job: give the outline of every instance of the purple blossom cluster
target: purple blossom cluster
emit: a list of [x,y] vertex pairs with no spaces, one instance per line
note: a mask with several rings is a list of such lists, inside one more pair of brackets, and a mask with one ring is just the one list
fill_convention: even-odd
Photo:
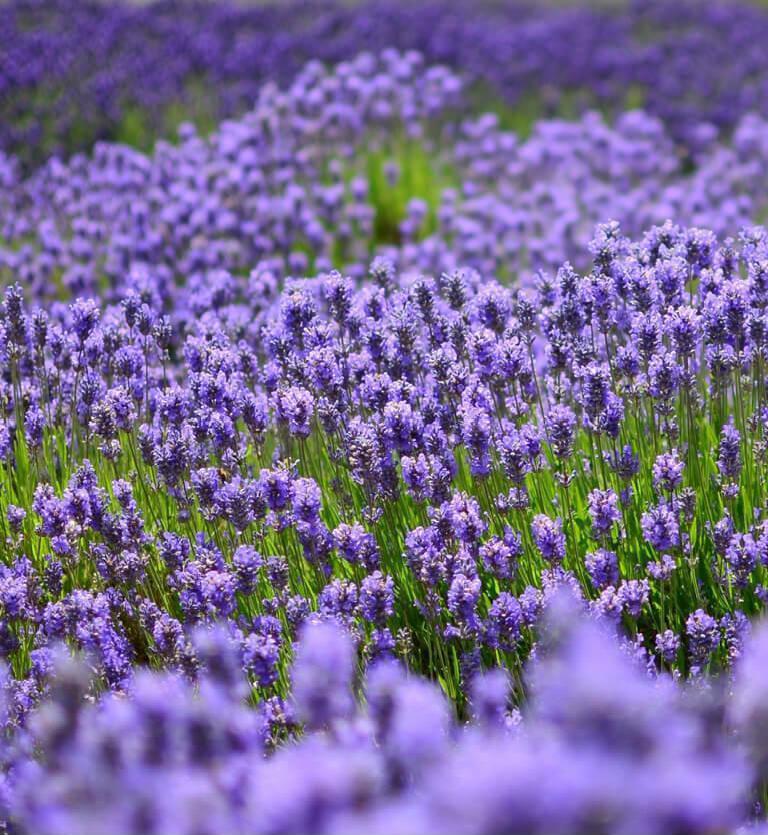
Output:
[[[366,154],[378,153],[386,160],[398,150],[391,137],[402,137],[400,143],[429,143],[429,133],[439,133],[440,122],[460,101],[461,79],[443,67],[426,67],[420,55],[389,50],[376,57],[367,53],[327,70],[318,61],[307,65],[286,90],[269,83],[261,89],[255,106],[242,120],[226,122],[210,137],[203,140],[188,123],[180,129],[181,145],[160,143],[149,157],[124,145],[98,144],[91,156],[78,155],[66,164],[54,158],[27,179],[20,178],[13,160],[0,158],[0,173],[6,187],[0,200],[0,276],[7,272],[20,279],[42,300],[65,294],[122,298],[127,288],[149,282],[176,317],[199,318],[207,309],[229,305],[243,286],[232,274],[253,273],[247,294],[269,302],[283,276],[331,269],[335,262],[367,264],[376,237],[414,238],[427,220],[414,202],[405,218],[382,229],[366,169]],[[183,281],[185,302],[175,288]]]

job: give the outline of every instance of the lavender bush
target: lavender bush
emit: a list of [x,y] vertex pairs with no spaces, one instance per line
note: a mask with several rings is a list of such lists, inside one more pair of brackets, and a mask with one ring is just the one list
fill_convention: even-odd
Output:
[[[114,57],[110,121],[153,85],[158,115],[196,72],[222,85],[221,112],[235,114],[207,133],[188,122],[150,151],[81,136],[84,152],[31,167],[28,155],[0,155],[0,827],[9,833],[406,832],[719,833],[764,831],[768,769],[765,607],[768,597],[768,231],[765,227],[768,126],[760,114],[762,65],[744,38],[764,25],[762,12],[654,4],[628,12],[496,10],[465,24],[443,5],[423,6],[319,7],[312,19],[296,7],[194,8],[211,26],[204,37],[185,6],[117,7],[109,28],[101,6],[16,4],[2,8],[3,26],[19,27],[12,60],[39,41],[42,56],[11,94],[81,77],[99,87],[102,70],[86,55],[69,64],[70,12]],[[178,32],[196,35],[155,85],[156,66],[134,78],[124,52],[139,36],[127,23],[148,21],[147,56],[177,43],[157,41],[178,11]],[[507,102],[519,101],[535,80],[554,111],[523,135],[502,110],[476,110],[484,73]],[[510,63],[487,75],[491,51],[515,36]],[[62,40],[54,73],[43,28],[53,21]],[[723,67],[704,54],[716,32],[731,54]],[[719,109],[718,85],[739,82],[744,96]],[[31,124],[43,127],[46,100],[23,105]],[[609,86],[598,81],[610,56],[624,68]],[[379,14],[390,20],[361,53],[358,48]],[[218,63],[238,30],[241,62]],[[586,60],[581,37],[608,35]],[[630,109],[638,78],[645,84],[644,109]],[[684,70],[700,66],[696,84],[679,86]],[[241,82],[261,44],[263,64]],[[66,120],[53,130],[66,145]]]

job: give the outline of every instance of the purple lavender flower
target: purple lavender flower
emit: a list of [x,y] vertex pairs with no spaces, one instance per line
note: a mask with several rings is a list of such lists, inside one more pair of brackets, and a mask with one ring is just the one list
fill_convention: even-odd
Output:
[[689,616],[686,622],[686,632],[688,639],[688,647],[692,664],[698,668],[708,663],[712,655],[719,648],[721,637],[717,621],[702,609],[698,609]]
[[25,509],[12,504],[9,504],[7,508],[6,517],[10,528],[15,532],[20,532],[27,514]]
[[597,551],[587,554],[585,558],[585,565],[591,581],[593,585],[596,589],[601,590],[608,586],[617,586],[619,577],[617,558],[615,552],[604,549],[598,549]]
[[711,532],[714,544],[719,555],[724,556],[728,546],[730,543],[735,532],[735,527],[732,517],[727,513],[715,525],[711,526]]
[[577,421],[575,415],[571,409],[563,405],[554,405],[545,416],[545,424],[547,439],[555,456],[560,459],[568,459],[572,454]]
[[531,524],[531,533],[535,544],[541,554],[547,562],[554,563],[562,562],[566,552],[566,542],[562,527],[562,520],[558,518],[554,520],[542,514],[537,514]]
[[333,532],[334,542],[339,553],[344,559],[353,564],[361,564],[370,570],[377,569],[379,562],[379,553],[375,538],[358,523],[351,525],[342,523]]
[[517,567],[517,562],[523,552],[521,535],[507,527],[503,538],[493,536],[480,547],[479,554],[485,568],[500,580],[509,580],[515,577]]
[[42,411],[36,406],[32,406],[27,411],[24,420],[24,430],[26,442],[31,449],[38,449],[42,444],[45,425],[45,417]]
[[453,535],[461,542],[475,548],[479,543],[480,538],[487,528],[487,524],[483,518],[479,503],[474,498],[462,493],[456,493],[450,500],[441,506],[440,511],[449,525]]
[[680,639],[673,631],[668,629],[656,636],[655,643],[656,650],[664,661],[670,664],[674,663],[677,657],[680,645]]
[[507,592],[501,592],[492,603],[489,610],[486,625],[486,640],[490,646],[500,648],[506,651],[514,651],[520,636],[523,625],[527,625],[525,615],[520,603],[515,597]]
[[476,608],[481,592],[481,582],[479,578],[470,578],[462,574],[457,574],[452,580],[447,597],[448,608],[460,624],[474,630],[477,623],[477,615]]
[[70,312],[72,319],[72,328],[81,348],[98,324],[100,313],[99,309],[96,303],[93,299],[80,299],[70,306]]
[[751,534],[744,534],[734,533],[725,551],[725,559],[728,565],[729,572],[738,587],[743,587],[747,585],[751,574],[758,564],[759,552],[758,546]]
[[237,580],[238,591],[244,595],[252,594],[255,590],[258,583],[258,576],[263,563],[263,558],[252,546],[244,545],[238,547],[233,554],[232,562]]
[[309,391],[299,386],[293,386],[285,390],[277,392],[275,396],[275,407],[278,418],[286,424],[289,432],[301,438],[307,438],[311,431],[311,423],[314,412],[314,399]]
[[684,467],[684,463],[679,457],[677,450],[672,450],[671,452],[660,454],[656,459],[653,466],[653,483],[657,490],[663,490],[671,493],[679,487],[682,483],[682,475]]
[[674,558],[668,554],[663,554],[658,561],[648,563],[647,568],[648,574],[653,578],[662,582],[669,580],[677,567]]
[[588,498],[589,511],[592,521],[592,535],[597,539],[607,536],[610,532],[614,524],[621,520],[621,513],[618,506],[618,497],[612,489],[604,490],[595,489],[589,493]]
[[642,529],[644,537],[655,550],[662,552],[679,546],[679,525],[676,512],[669,504],[661,503],[643,514],[641,520]]
[[375,571],[363,579],[360,589],[360,604],[363,617],[368,621],[378,626],[383,626],[387,619],[393,615],[395,599],[394,594],[394,582],[392,578],[384,575],[379,571]]
[[648,365],[649,390],[652,396],[662,401],[669,401],[677,393],[682,376],[682,371],[675,357],[669,352],[661,352],[653,355]]
[[640,615],[644,606],[648,603],[649,597],[649,584],[647,580],[624,580],[620,585],[617,593],[624,609],[631,617],[637,619]]
[[721,432],[718,453],[718,468],[723,479],[732,480],[738,480],[742,467],[740,446],[741,440],[741,435],[732,422],[724,425]]
[[700,329],[700,316],[694,308],[684,306],[672,311],[667,318],[666,326],[674,345],[678,360],[683,360],[693,355],[698,340]]
[[596,362],[592,362],[583,370],[582,383],[582,402],[586,415],[592,423],[596,423],[600,415],[608,404],[609,400],[611,379],[608,367]]
[[358,589],[354,582],[348,580],[334,579],[323,588],[318,597],[318,610],[323,614],[336,619],[343,623],[350,623],[356,612],[358,601]]
[[277,512],[285,510],[291,502],[293,491],[293,485],[290,473],[283,469],[262,470],[259,479],[261,490],[270,510]]
[[623,481],[630,481],[638,474],[640,467],[639,457],[634,451],[630,445],[625,445],[620,453],[616,453],[611,459],[611,466]]
[[734,614],[727,613],[720,619],[720,624],[727,651],[728,661],[732,664],[737,664],[743,655],[752,630],[752,623],[742,611],[737,610]]

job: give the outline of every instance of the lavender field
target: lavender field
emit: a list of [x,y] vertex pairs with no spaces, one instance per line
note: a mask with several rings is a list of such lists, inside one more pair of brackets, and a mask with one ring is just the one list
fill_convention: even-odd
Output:
[[10,835],[432,834],[501,835],[764,835],[768,834],[768,321],[768,7],[744,1],[652,0],[611,4],[422,0],[114,3],[91,0],[8,0],[0,11],[0,832]]

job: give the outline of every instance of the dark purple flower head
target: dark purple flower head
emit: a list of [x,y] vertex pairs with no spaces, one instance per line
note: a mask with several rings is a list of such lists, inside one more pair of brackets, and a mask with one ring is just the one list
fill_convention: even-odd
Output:
[[655,646],[657,651],[663,660],[668,663],[674,663],[677,658],[680,645],[680,638],[671,630],[668,629],[657,635],[655,641]]
[[279,672],[280,645],[273,635],[257,632],[253,632],[244,638],[241,647],[242,666],[247,675],[255,680],[259,687],[269,687],[277,681]]
[[463,493],[455,493],[451,499],[440,506],[439,513],[439,518],[443,519],[451,535],[461,542],[473,548],[479,547],[481,537],[487,527],[479,504],[476,499]]
[[531,458],[527,441],[524,435],[515,429],[511,429],[502,438],[498,448],[499,455],[505,473],[514,484],[524,483],[526,475],[531,471]]
[[546,561],[552,563],[559,563],[564,559],[566,551],[566,540],[562,528],[562,521],[558,518],[554,520],[542,514],[537,514],[531,524],[531,534],[535,544]]
[[638,474],[640,467],[640,462],[639,457],[634,451],[631,445],[627,444],[622,448],[621,453],[617,452],[609,459],[612,467],[622,480],[626,481],[630,481]]
[[275,395],[275,407],[278,419],[286,424],[290,433],[301,438],[307,438],[311,431],[311,423],[314,412],[314,400],[311,393],[306,389],[300,386],[292,386],[284,390],[278,391]]
[[740,444],[741,444],[741,435],[731,421],[723,426],[721,433],[718,451],[718,466],[722,478],[728,480],[738,480],[742,467]]
[[333,532],[334,542],[339,553],[344,559],[353,564],[361,564],[370,570],[377,568],[379,563],[379,553],[375,538],[372,533],[367,532],[358,522],[351,525],[342,523]]
[[315,481],[310,478],[300,478],[295,480],[292,505],[294,514],[297,521],[312,525],[316,524],[319,520],[319,515],[322,505],[322,497],[320,489]]
[[608,404],[611,384],[610,371],[606,365],[591,361],[583,371],[581,388],[582,388],[581,402],[587,416],[592,422],[596,422],[599,416]]
[[285,510],[290,505],[293,491],[293,482],[291,473],[285,469],[280,468],[273,470],[262,470],[259,479],[262,494],[270,510],[278,512]]
[[43,433],[46,423],[45,417],[41,409],[36,406],[31,406],[27,411],[24,418],[24,432],[27,445],[32,449],[37,449],[42,445],[43,439]]
[[697,667],[707,664],[713,654],[718,648],[720,644],[721,637],[717,621],[703,610],[699,608],[687,618],[686,625],[686,632],[688,640],[688,647],[692,664]]
[[714,544],[719,555],[724,556],[727,548],[731,542],[735,529],[733,519],[727,512],[720,520],[711,527],[711,532]]
[[486,622],[485,637],[486,642],[492,647],[498,647],[505,651],[514,651],[520,637],[522,626],[530,626],[530,610],[528,616],[522,605],[514,596],[507,592],[501,592],[491,604]]
[[693,355],[698,341],[700,329],[700,317],[697,311],[691,307],[681,307],[672,311],[666,319],[666,327],[674,345],[678,360],[684,360]]
[[621,514],[618,504],[618,497],[612,489],[602,490],[597,489],[590,492],[588,496],[589,511],[592,522],[592,533],[595,538],[599,539],[609,534],[614,524],[621,520]]
[[485,568],[500,580],[510,580],[515,577],[517,570],[517,563],[523,552],[521,535],[510,528],[506,528],[503,538],[494,535],[480,547],[479,555]]
[[324,615],[337,619],[342,623],[350,621],[354,617],[358,601],[358,588],[352,581],[335,579],[325,586],[318,597],[318,609]]
[[743,587],[747,585],[752,571],[756,568],[760,555],[760,550],[752,534],[744,534],[734,533],[725,551],[725,558],[729,572],[736,586]]
[[14,532],[19,532],[27,515],[26,510],[10,503],[7,508],[6,518],[7,518],[9,526]]
[[679,457],[677,450],[672,450],[671,452],[660,454],[656,459],[653,466],[653,481],[656,488],[663,491],[672,492],[678,488],[682,483],[682,475],[684,468],[684,463]]
[[591,581],[595,588],[599,590],[603,589],[608,586],[617,586],[619,575],[616,553],[605,549],[598,549],[597,551],[587,554],[585,558],[585,565]]
[[256,549],[248,545],[242,545],[237,548],[232,557],[232,562],[237,580],[238,591],[246,595],[253,593],[258,583],[259,572],[263,564],[263,559]]
[[481,593],[481,582],[478,577],[470,578],[462,574],[457,574],[452,580],[447,597],[448,609],[460,624],[474,630],[477,623],[476,607]]
[[660,552],[678,547],[680,543],[678,518],[677,514],[672,506],[666,503],[662,503],[646,511],[642,516],[641,522],[644,538],[655,549]]
[[97,325],[100,317],[100,311],[95,301],[91,299],[86,300],[80,299],[70,307],[73,331],[81,347],[82,347]]
[[384,575],[379,571],[375,571],[363,579],[360,588],[360,604],[363,617],[368,621],[378,626],[383,626],[388,619],[394,614],[395,597],[394,592],[394,582],[392,578]]
[[189,556],[191,549],[189,540],[172,532],[166,531],[162,533],[158,546],[160,556],[170,571],[173,571],[182,566]]
[[649,599],[649,585],[648,580],[624,580],[619,587],[617,594],[625,611],[633,618],[638,618]]
[[682,370],[678,364],[677,359],[669,352],[658,352],[651,357],[648,367],[649,390],[652,396],[662,401],[668,401],[676,395],[682,376]]
[[661,582],[669,580],[677,567],[674,558],[668,554],[663,554],[658,561],[648,563],[647,568],[648,574],[653,578]]

